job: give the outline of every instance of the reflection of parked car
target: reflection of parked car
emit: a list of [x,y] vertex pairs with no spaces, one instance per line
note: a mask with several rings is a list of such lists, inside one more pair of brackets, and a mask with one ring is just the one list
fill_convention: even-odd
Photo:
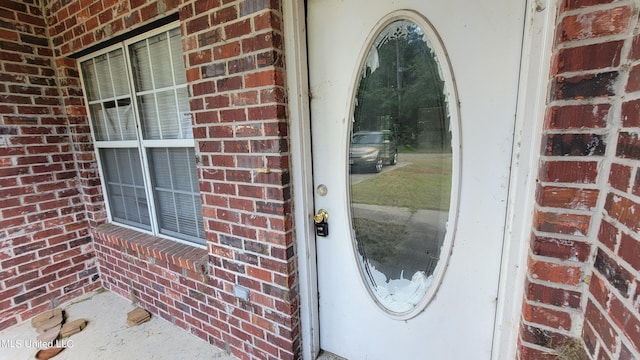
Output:
[[381,171],[384,164],[396,165],[398,156],[397,144],[390,131],[361,131],[353,134],[351,141],[349,160],[349,164],[356,167],[361,167],[371,169],[377,172]]

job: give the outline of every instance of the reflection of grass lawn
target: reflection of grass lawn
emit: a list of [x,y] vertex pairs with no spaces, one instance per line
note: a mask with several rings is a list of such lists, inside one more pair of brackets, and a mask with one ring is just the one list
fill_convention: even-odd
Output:
[[400,224],[390,223],[384,223],[364,218],[354,218],[354,224],[356,235],[359,247],[364,248],[364,252],[369,259],[377,261],[384,264],[386,260],[395,256],[396,249],[396,245],[404,239],[405,235],[405,226]]
[[352,186],[351,190],[352,202],[357,203],[389,206],[406,207],[413,211],[420,209],[449,210],[451,186],[451,156],[444,155],[439,156],[411,157],[410,164],[378,175]]

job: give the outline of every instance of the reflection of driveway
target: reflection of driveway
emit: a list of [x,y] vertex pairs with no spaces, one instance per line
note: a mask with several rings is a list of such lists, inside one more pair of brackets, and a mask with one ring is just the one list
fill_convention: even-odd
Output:
[[[350,173],[350,177],[351,185],[354,185],[371,178],[381,173],[392,171],[401,167],[406,166],[412,164],[412,159],[421,159],[439,157],[444,155],[440,154],[408,153],[399,153],[398,163],[395,165],[385,165],[380,173],[370,172],[366,172],[366,170],[360,170],[361,172],[355,172]],[[444,154],[447,155],[451,154]]]
[[382,264],[374,262],[374,266],[389,278],[398,279],[403,271],[405,278],[410,279],[413,273],[417,271],[424,271],[428,276],[433,272],[438,261],[442,244],[444,239],[448,212],[433,210],[418,210],[413,213],[406,208],[360,204],[353,204],[353,218],[365,218],[380,223],[392,223],[405,225],[405,235],[403,239],[396,239],[395,254],[386,259]]
[[369,172],[352,172],[350,175],[350,180],[352,185],[354,185],[373,177],[379,174],[394,170],[401,167],[411,164],[410,162],[399,162],[393,166],[383,166],[381,173]]

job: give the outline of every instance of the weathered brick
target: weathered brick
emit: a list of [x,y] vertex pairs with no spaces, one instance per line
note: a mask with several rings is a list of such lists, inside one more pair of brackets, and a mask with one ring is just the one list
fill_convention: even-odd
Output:
[[593,161],[586,162],[570,161],[549,161],[544,161],[541,167],[539,177],[541,181],[561,183],[568,183],[591,184],[595,183],[598,175],[598,163]]
[[561,10],[563,11],[579,9],[580,8],[603,4],[608,4],[614,1],[614,0],[562,0]]
[[640,160],[640,141],[637,134],[628,132],[620,132],[618,135],[618,141],[616,151],[616,156],[623,158],[633,159]]
[[28,300],[32,299],[36,297],[45,294],[47,291],[45,286],[38,288],[27,292],[21,295],[14,297],[14,303],[19,304]]
[[603,308],[607,308],[609,302],[612,295],[607,286],[605,280],[601,279],[597,272],[594,272],[591,278],[589,285],[589,292],[600,306]]
[[252,30],[251,22],[248,18],[243,20],[228,24],[224,27],[225,37],[227,41],[231,39],[241,37],[250,34]]
[[620,247],[618,251],[618,255],[635,269],[635,270],[640,271],[640,242],[636,239],[630,236],[623,232],[621,236]]
[[599,248],[597,254],[595,261],[594,266],[610,284],[620,291],[623,296],[627,297],[630,284],[631,284],[632,275],[627,271],[616,263],[616,261],[610,257]]
[[212,60],[212,52],[208,50],[204,50],[206,51],[199,51],[191,53],[188,56],[188,62],[190,66],[194,66],[199,65],[210,63]]
[[557,56],[557,74],[561,74],[565,72],[569,72],[591,70],[613,67],[617,67],[620,63],[623,41],[611,41],[590,45],[568,48],[559,49]]
[[580,306],[581,292],[552,287],[534,283],[529,283],[526,292],[527,299],[554,306],[577,309]]
[[586,210],[594,208],[598,200],[599,190],[564,187],[560,187],[548,186],[544,187],[540,186],[537,192],[537,201],[540,206],[581,210]]
[[609,192],[605,204],[605,209],[609,215],[616,219],[633,231],[640,231],[640,205],[627,198],[610,193]]
[[615,83],[618,79],[619,73],[615,71],[593,74],[587,75],[579,75],[571,77],[556,76],[552,82],[550,100],[561,100],[584,99],[603,97],[607,97],[615,95]]
[[579,266],[563,265],[539,260],[529,259],[529,272],[532,277],[537,280],[553,282],[553,283],[562,284],[573,286],[577,286],[580,282],[582,277],[582,272]]
[[238,13],[237,9],[235,5],[233,5],[220,9],[214,12],[211,16],[211,25],[217,25],[230,22],[238,18]]
[[623,127],[640,127],[640,100],[634,100],[628,101],[623,103],[622,108],[622,112],[621,116],[622,122]]
[[212,94],[216,92],[216,88],[215,84],[217,84],[213,81],[210,80],[192,85],[192,92],[193,96],[200,96],[210,94]]
[[624,343],[621,343],[621,349],[620,351],[618,360],[633,360],[637,358],[636,356],[631,353],[631,352]]
[[606,220],[602,220],[600,226],[598,234],[598,240],[607,247],[612,250],[615,248],[617,241],[618,229],[613,225]]
[[631,6],[623,6],[605,10],[600,10],[582,14],[566,16],[561,21],[558,28],[558,41],[563,42],[595,38],[623,33],[629,30],[632,11]]
[[535,227],[538,231],[559,234],[563,234],[579,236],[587,236],[589,231],[591,215],[569,214],[556,213],[550,212],[536,211],[534,218]]
[[629,339],[636,349],[640,349],[640,320],[637,313],[635,314],[630,311],[620,300],[620,299],[614,296],[611,302],[609,313],[615,323],[623,332],[627,339]]
[[593,328],[593,329],[603,341],[603,345],[607,346],[609,351],[615,351],[617,335],[607,320],[591,301],[589,301],[586,308],[585,313],[585,320],[586,324],[590,324]]
[[214,59],[216,60],[227,59],[233,57],[239,56],[242,52],[239,40],[234,42],[226,43],[226,44],[214,47],[213,51]]
[[633,37],[632,46],[629,54],[629,58],[632,60],[636,60],[640,59],[640,35],[637,35]]
[[636,65],[631,68],[629,72],[629,75],[626,86],[626,91],[628,92],[632,92],[639,91],[640,89],[640,65]]
[[525,302],[523,309],[523,317],[525,321],[554,328],[567,330],[571,328],[572,321],[571,320],[571,316],[566,312],[551,309],[540,306],[536,306]]
[[[254,27],[254,31],[258,32],[262,30],[271,29],[278,31],[282,31],[283,28],[282,23],[282,19],[280,15],[273,11],[269,11],[257,14],[253,17]],[[274,9],[278,9],[275,6]]]
[[202,74],[203,78],[207,78],[223,76],[226,75],[226,64],[224,63],[213,63],[215,64],[210,64],[202,67]]
[[[231,76],[233,77],[228,77],[217,80],[216,84],[219,92],[233,91],[238,90],[242,88],[242,78],[239,76]],[[237,109],[237,111],[245,111],[242,109]]]
[[557,355],[554,351],[550,350],[544,351],[537,348],[533,348],[526,346],[520,346],[519,351],[520,359],[525,359],[548,360],[557,360]]
[[544,140],[544,154],[548,156],[583,156],[604,155],[606,148],[602,135],[594,134],[575,134],[565,133],[563,134],[547,134]]
[[630,184],[631,178],[631,167],[615,163],[614,162],[611,166],[609,177],[609,183],[612,187],[625,192],[628,190]]
[[598,339],[592,327],[586,322],[582,328],[582,340],[584,341],[585,349],[593,356],[595,355],[597,347],[596,347],[598,343]]

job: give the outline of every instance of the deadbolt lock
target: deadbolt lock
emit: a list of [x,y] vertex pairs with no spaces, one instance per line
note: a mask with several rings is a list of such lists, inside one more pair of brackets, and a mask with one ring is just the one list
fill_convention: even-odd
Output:
[[314,217],[315,228],[316,230],[316,235],[324,237],[328,236],[329,232],[328,227],[328,222],[329,212],[324,209],[319,209],[316,213]]

